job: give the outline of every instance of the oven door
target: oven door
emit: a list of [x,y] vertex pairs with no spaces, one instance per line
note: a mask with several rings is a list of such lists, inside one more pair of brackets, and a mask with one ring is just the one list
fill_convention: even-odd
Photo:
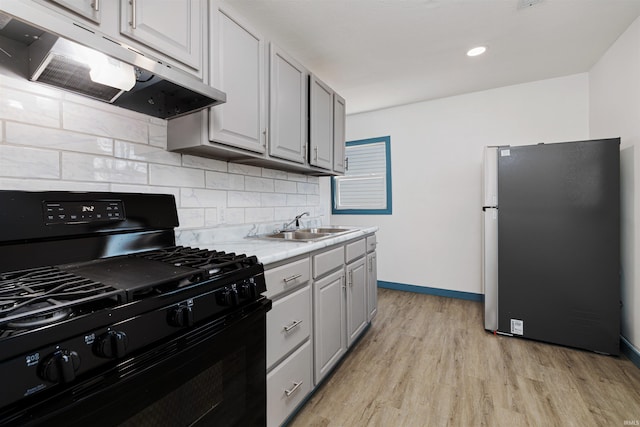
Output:
[[116,367],[107,372],[83,382],[46,401],[27,409],[15,422],[20,425],[110,426],[243,426],[266,425],[266,312],[271,308],[271,301],[262,299],[250,313],[235,314],[193,329],[181,336],[122,362]]

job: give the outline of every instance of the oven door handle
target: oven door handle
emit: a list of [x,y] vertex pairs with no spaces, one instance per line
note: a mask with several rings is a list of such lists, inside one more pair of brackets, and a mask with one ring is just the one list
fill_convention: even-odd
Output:
[[285,389],[285,391],[284,391],[287,397],[294,393],[303,383],[302,379],[301,381],[297,382],[293,382],[293,387],[290,389],[289,390]]

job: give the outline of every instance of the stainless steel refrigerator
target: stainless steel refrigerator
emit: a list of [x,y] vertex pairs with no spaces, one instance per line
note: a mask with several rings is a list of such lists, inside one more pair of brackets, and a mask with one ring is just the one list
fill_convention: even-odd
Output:
[[615,355],[619,355],[620,315],[620,235],[619,138],[521,146],[486,147],[484,168],[483,245],[484,326],[488,331]]

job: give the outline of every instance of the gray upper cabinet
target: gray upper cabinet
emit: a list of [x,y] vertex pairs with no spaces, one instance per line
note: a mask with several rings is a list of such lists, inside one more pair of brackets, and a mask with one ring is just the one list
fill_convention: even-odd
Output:
[[326,169],[333,169],[333,152],[334,130],[333,126],[334,118],[334,111],[333,90],[311,73],[309,80],[310,88],[309,111],[310,141],[309,164]]
[[206,16],[206,4],[205,0],[178,1],[174,0],[120,0],[120,33],[138,42],[179,61],[195,70],[200,70],[202,66],[203,15]]
[[227,93],[227,102],[210,109],[209,132],[210,140],[259,153],[266,152],[266,123],[265,50],[264,39],[255,31],[248,26],[217,7],[213,7],[211,13],[211,50],[210,55],[211,85]]
[[300,63],[272,43],[270,43],[270,106],[269,110],[270,116],[269,137],[269,155],[299,163],[305,163],[306,141],[307,128],[306,123],[307,87],[307,71]]
[[48,0],[61,6],[78,15],[98,24],[101,24],[101,3],[108,0]]
[[334,119],[333,126],[334,130],[333,141],[333,170],[337,173],[345,173],[345,129],[346,107],[345,99],[340,96],[335,92],[333,98],[334,102],[333,119]]

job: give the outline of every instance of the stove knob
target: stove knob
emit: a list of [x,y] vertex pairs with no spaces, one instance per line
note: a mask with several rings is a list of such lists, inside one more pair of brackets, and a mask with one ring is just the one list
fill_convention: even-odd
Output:
[[128,341],[127,335],[124,332],[111,330],[99,337],[96,342],[95,351],[98,356],[108,358],[116,358],[123,357],[126,353]]
[[74,351],[64,350],[58,350],[48,357],[49,358],[44,359],[40,368],[39,376],[43,379],[55,383],[68,383],[74,380],[79,369],[80,365],[80,359],[78,353]]
[[184,305],[180,305],[169,312],[169,316],[168,323],[173,326],[179,327],[183,327],[185,326],[189,327],[193,325],[194,321],[193,312],[192,307]]
[[245,282],[241,287],[241,296],[245,298],[255,299],[258,295],[257,286],[255,282]]
[[220,295],[219,304],[226,306],[234,306],[239,304],[239,298],[237,289],[233,288],[224,288]]

